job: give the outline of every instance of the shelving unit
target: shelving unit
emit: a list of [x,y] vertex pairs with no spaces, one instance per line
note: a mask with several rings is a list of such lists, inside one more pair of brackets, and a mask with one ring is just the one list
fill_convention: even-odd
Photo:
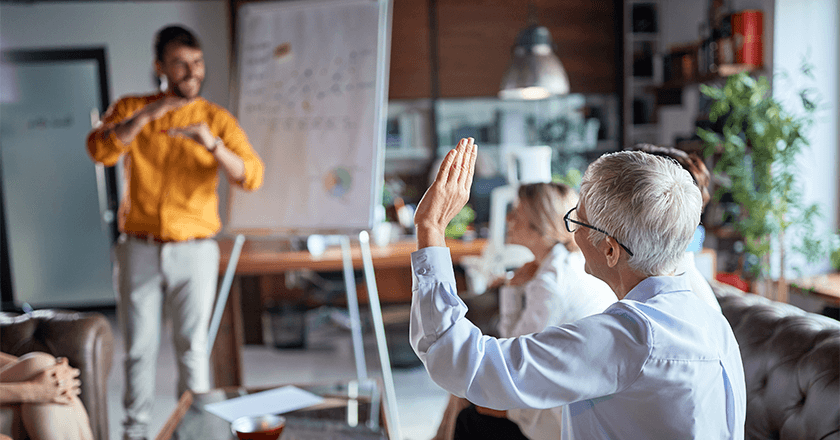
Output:
[[661,0],[624,0],[623,7],[624,65],[622,66],[625,80],[623,107],[622,109],[624,134],[623,145],[631,145],[642,142],[656,143],[657,139],[658,121],[656,109],[656,91],[662,82],[662,78],[660,26]]
[[661,89],[669,89],[682,88],[690,85],[706,83],[744,72],[749,72],[751,73],[761,71],[761,69],[749,64],[726,64],[718,66],[718,73],[701,75],[694,78],[688,79],[674,80],[662,83],[658,88]]

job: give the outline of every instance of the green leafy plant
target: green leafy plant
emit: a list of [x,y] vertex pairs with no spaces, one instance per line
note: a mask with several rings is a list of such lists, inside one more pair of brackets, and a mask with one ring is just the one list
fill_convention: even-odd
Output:
[[[803,110],[802,116],[796,116],[771,97],[769,80],[765,77],[753,78],[744,72],[728,78],[723,87],[701,86],[701,92],[713,100],[709,116],[713,123],[722,121],[720,132],[698,128],[698,134],[705,143],[707,157],[715,152],[721,153],[714,170],[723,183],[714,194],[717,200],[725,193],[730,193],[738,207],[733,225],[742,237],[749,264],[747,269],[754,278],[768,278],[770,270],[770,255],[775,245],[781,259],[780,285],[784,282],[785,252],[792,251],[802,254],[810,264],[827,255],[826,245],[818,236],[814,223],[820,213],[817,205],[802,204],[802,193],[797,177],[801,172],[796,163],[799,153],[809,144],[806,133],[817,107],[809,90],[804,90],[799,94]],[[803,73],[809,75],[810,71],[803,67]]]
[[830,260],[832,268],[836,271],[840,271],[840,232],[833,237],[831,243]]
[[557,173],[552,174],[552,182],[558,183],[562,183],[570,187],[578,190],[582,181],[582,175],[581,171],[575,168],[571,168],[567,170],[565,176]]
[[459,212],[450,222],[445,229],[445,237],[450,238],[461,238],[466,232],[469,226],[475,219],[475,211],[469,205],[465,205]]

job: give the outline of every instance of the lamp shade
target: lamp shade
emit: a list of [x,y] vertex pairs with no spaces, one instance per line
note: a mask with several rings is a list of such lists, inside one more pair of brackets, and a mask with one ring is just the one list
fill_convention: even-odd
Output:
[[512,53],[512,61],[502,80],[501,87],[498,96],[502,99],[524,99],[529,100],[542,99],[557,95],[564,95],[569,93],[569,84],[568,77],[559,59],[554,52],[552,39],[549,31],[546,27],[535,25],[530,25],[518,34]]

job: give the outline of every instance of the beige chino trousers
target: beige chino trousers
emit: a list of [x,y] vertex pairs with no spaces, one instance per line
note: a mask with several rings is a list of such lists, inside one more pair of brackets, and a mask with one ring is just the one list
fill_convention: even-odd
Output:
[[178,373],[177,396],[189,389],[199,393],[210,389],[208,339],[209,324],[215,299],[219,264],[219,247],[214,239],[201,239],[182,242],[161,243],[140,239],[123,234],[116,245],[114,275],[118,299],[117,310],[118,320],[125,343],[124,369],[126,378],[123,403],[125,410],[124,426],[125,430],[124,438],[148,438],[148,427],[155,398],[156,365],[163,321],[166,316],[171,319],[173,343],[176,354]]

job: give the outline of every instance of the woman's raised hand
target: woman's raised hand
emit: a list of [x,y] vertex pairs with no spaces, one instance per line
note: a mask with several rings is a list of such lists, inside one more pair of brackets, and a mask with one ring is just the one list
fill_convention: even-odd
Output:
[[473,138],[465,138],[460,141],[456,148],[448,152],[441,165],[435,180],[426,192],[417,207],[414,218],[418,243],[418,249],[430,246],[445,246],[444,232],[447,225],[460,211],[469,199],[477,154],[477,148]]

